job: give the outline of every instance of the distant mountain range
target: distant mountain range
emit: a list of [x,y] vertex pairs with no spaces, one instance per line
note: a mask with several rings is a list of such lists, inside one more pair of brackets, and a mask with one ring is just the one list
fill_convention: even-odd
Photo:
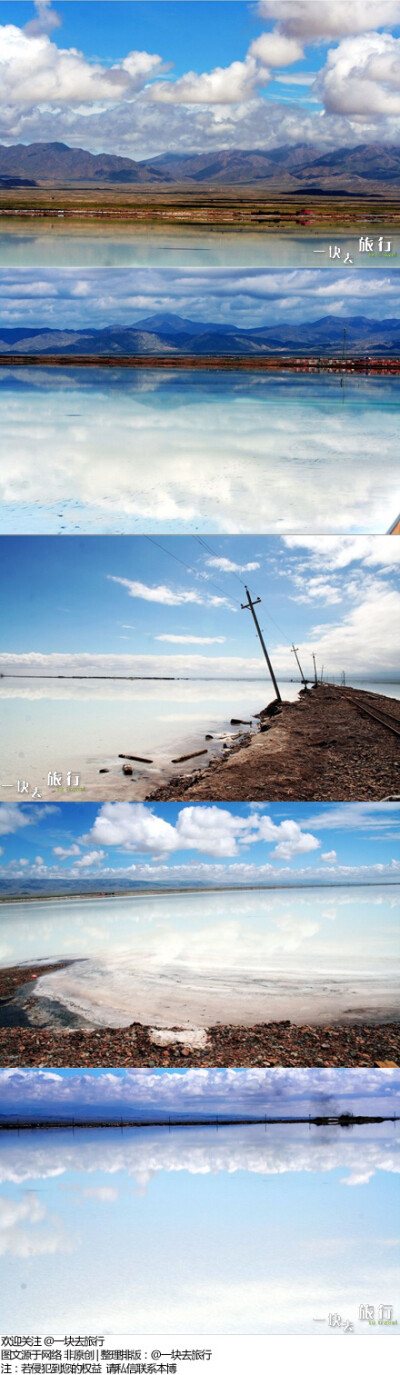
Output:
[[342,351],[346,328],[346,354],[385,356],[400,353],[400,319],[373,320],[360,316],[345,318],[328,315],[316,320],[293,324],[267,325],[246,329],[226,324],[196,321],[165,313],[157,313],[128,326],[112,325],[101,329],[83,328],[76,330],[18,326],[0,329],[0,352],[32,354],[109,356],[177,354],[200,357],[221,356],[338,354]]
[[303,191],[316,192],[374,194],[395,192],[400,183],[400,146],[388,144],[363,144],[322,153],[320,148],[311,144],[286,145],[268,150],[226,150],[204,153],[166,153],[141,161],[104,153],[96,154],[58,142],[39,142],[34,144],[0,145],[0,186],[53,184],[114,185],[157,185],[167,188],[182,184],[194,187],[208,184],[217,186],[266,184],[294,193]]

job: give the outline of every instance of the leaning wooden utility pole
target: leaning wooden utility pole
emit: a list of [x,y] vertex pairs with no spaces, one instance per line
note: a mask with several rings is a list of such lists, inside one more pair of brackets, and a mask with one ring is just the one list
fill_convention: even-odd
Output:
[[316,658],[314,652],[312,655],[314,666],[314,682],[316,686],[318,684],[318,680],[316,662]]
[[253,602],[248,588],[245,585],[247,600],[247,604],[241,604],[241,609],[250,609],[256,629],[262,648],[264,656],[266,660],[270,675],[276,694],[276,698],[280,701],[282,700],[280,692],[268,653],[255,611],[253,607],[261,602],[260,596]]
[[294,653],[299,670],[302,681],[305,686],[307,686],[307,681],[305,677],[299,660],[297,648],[293,643],[292,645],[292,652]]

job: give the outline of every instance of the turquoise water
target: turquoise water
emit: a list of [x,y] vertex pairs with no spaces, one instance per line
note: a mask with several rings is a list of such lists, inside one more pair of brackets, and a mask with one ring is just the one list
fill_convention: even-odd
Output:
[[4,533],[141,533],[146,528],[163,533],[224,532],[279,533],[316,530],[322,533],[357,532],[385,533],[400,510],[400,478],[398,456],[400,433],[400,379],[253,375],[161,374],[151,368],[137,375],[121,371],[40,369],[0,369],[0,531]]
[[343,1335],[339,1327],[329,1327],[328,1315],[334,1311],[353,1323],[357,1335],[396,1336],[399,1326],[370,1328],[358,1318],[360,1304],[392,1304],[394,1320],[399,1319],[398,1214],[399,1123],[342,1129],[310,1127],[156,1128],[3,1133],[0,1137],[2,1307],[4,1331],[51,1332],[244,1334]]

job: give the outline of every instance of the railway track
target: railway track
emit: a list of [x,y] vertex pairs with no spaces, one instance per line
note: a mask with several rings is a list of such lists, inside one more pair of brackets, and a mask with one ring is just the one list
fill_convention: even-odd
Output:
[[348,702],[357,710],[362,714],[368,716],[400,738],[400,718],[394,714],[361,701],[354,696],[343,694]]

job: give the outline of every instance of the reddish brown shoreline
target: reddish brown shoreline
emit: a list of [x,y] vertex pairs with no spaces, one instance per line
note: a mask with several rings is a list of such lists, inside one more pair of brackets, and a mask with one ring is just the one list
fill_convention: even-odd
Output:
[[316,193],[300,186],[288,176],[256,186],[244,182],[230,185],[204,184],[201,188],[183,183],[168,188],[150,184],[128,187],[126,183],[112,186],[38,182],[35,187],[0,187],[0,216],[5,218],[26,220],[38,218],[53,221],[58,218],[89,225],[91,220],[108,223],[145,223],[222,228],[271,231],[294,230],[335,232],[340,234],[351,229],[362,233],[380,227],[389,233],[400,225],[400,204],[390,183],[379,182],[354,186],[353,178],[344,178],[341,189],[331,186]]
[[203,1050],[194,1050],[176,1044],[163,1048],[155,1046],[150,1039],[149,1029],[138,1023],[123,1029],[104,1029],[88,1032],[79,1030],[60,1034],[34,1029],[0,1029],[0,1065],[8,1067],[24,1066],[47,1067],[163,1067],[183,1065],[187,1068],[272,1066],[295,1067],[359,1067],[396,1066],[400,1064],[400,1023],[322,1026],[299,1026],[284,1022],[260,1024],[250,1027],[216,1025],[208,1029],[208,1045]]
[[235,371],[266,372],[288,371],[297,372],[381,375],[396,375],[400,373],[400,357],[372,355],[342,358],[334,356],[269,354],[243,355],[186,355],[173,352],[120,355],[109,354],[97,355],[28,353],[0,353],[0,367],[8,367],[117,368],[193,371]]

